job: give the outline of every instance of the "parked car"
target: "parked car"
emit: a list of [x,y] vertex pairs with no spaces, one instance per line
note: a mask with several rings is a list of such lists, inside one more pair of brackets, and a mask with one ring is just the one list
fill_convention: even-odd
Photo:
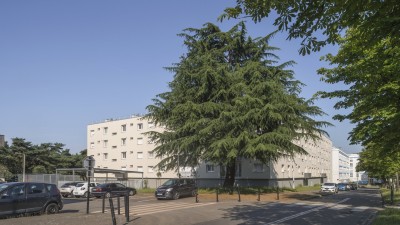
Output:
[[357,183],[351,183],[349,184],[350,186],[350,190],[357,190],[358,188],[358,187]]
[[61,195],[59,190],[55,184],[42,183],[30,182],[12,182],[0,184],[0,217],[23,214],[43,213],[52,214],[57,213],[63,208],[63,204]]
[[170,179],[165,182],[165,183],[158,187],[156,191],[155,192],[155,197],[158,199],[178,199],[182,196],[195,196],[197,192],[197,189],[195,183],[193,179]]
[[75,187],[73,193],[73,195],[77,198],[83,197],[87,198],[89,193],[89,189],[90,187],[90,189],[99,185],[99,183],[93,182],[90,183],[89,187],[88,189],[88,183],[86,182],[81,182],[83,183],[78,183]]
[[91,195],[92,194],[95,197],[99,198],[103,196],[104,195],[108,198],[112,196],[121,196],[126,194],[127,192],[131,196],[135,195],[137,193],[135,188],[127,187],[125,185],[118,183],[103,183],[105,184],[101,184],[91,189],[92,191]]
[[338,187],[336,183],[325,183],[321,185],[320,193],[321,192],[336,193],[338,193]]
[[79,182],[70,182],[63,184],[60,189],[61,195],[64,197],[70,197],[68,196],[72,197],[73,195],[73,191],[75,187]]
[[341,191],[349,191],[350,189],[350,185],[346,183],[339,183],[338,186],[338,190]]
[[368,180],[362,180],[357,182],[359,183],[357,184],[364,186],[364,185],[368,185]]

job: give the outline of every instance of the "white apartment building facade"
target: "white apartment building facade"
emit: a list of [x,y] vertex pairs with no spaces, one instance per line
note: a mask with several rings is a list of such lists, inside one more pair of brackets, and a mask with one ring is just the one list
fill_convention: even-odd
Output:
[[332,147],[332,178],[333,178],[332,182],[337,182],[335,183],[344,182],[349,182],[350,180],[350,172],[351,174],[350,165],[350,160],[349,155],[342,150],[336,147]]
[[[123,119],[110,119],[100,123],[95,123],[87,126],[87,143],[88,155],[92,155],[96,161],[96,168],[102,168],[135,171],[143,172],[143,178],[157,178],[158,171],[155,166],[161,160],[154,156],[151,152],[155,147],[144,133],[150,131],[163,131],[163,127],[156,127],[153,123],[139,116]],[[332,173],[332,143],[330,139],[321,135],[321,139],[315,142],[311,140],[299,140],[294,143],[304,148],[310,154],[306,155],[296,155],[292,158],[290,157],[282,158],[275,162],[264,164],[257,160],[245,159],[238,159],[236,163],[236,180],[246,180],[247,184],[258,184],[262,181],[265,185],[265,180],[269,180],[268,185],[273,186],[278,185],[292,187],[300,185],[313,185],[317,183],[333,180]],[[197,179],[213,179],[221,182],[225,176],[225,167],[208,162],[203,162],[196,168],[180,168],[179,170],[181,175],[187,177],[195,175]],[[162,171],[162,178],[177,178],[177,171]]]
[[365,171],[361,171],[357,172],[356,169],[357,165],[359,161],[359,154],[349,154],[349,160],[350,174],[350,178],[349,178],[351,182],[357,182],[365,179],[366,174]]
[[[158,170],[156,171],[155,166],[159,161],[151,151],[155,148],[154,144],[143,133],[150,131],[161,131],[162,127],[157,127],[151,122],[143,119],[139,116],[132,116],[131,118],[121,119],[109,119],[104,121],[104,122],[92,124],[87,126],[87,147],[88,155],[92,155],[96,161],[96,168],[108,169],[125,170],[143,172],[143,177],[156,178]],[[173,171],[164,172],[164,176],[170,177],[174,177],[175,175]]]

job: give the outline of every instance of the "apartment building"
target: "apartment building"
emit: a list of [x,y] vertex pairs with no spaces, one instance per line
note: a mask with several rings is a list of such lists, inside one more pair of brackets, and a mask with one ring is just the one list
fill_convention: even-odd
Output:
[[332,172],[333,182],[349,182],[350,180],[350,172],[351,174],[350,165],[350,159],[349,155],[342,150],[336,147],[332,147]]
[[349,178],[351,182],[357,182],[363,180],[365,180],[365,178],[367,175],[365,171],[361,171],[357,172],[356,169],[357,165],[359,161],[359,154],[349,154],[349,162],[350,174]]
[[[268,180],[268,186],[278,186],[295,187],[299,185],[311,186],[323,182],[332,180],[332,172],[331,157],[332,141],[325,136],[321,136],[321,139],[315,142],[312,140],[303,140],[295,141],[295,144],[304,148],[308,153],[308,155],[296,155],[293,157],[284,157],[275,162],[269,162],[267,165],[255,160],[239,158],[236,162],[236,180],[245,180],[244,184],[266,184],[264,180]],[[223,179],[225,176],[225,167],[208,162],[203,162],[197,169],[197,175],[201,178],[219,178]]]
[[[157,127],[151,122],[139,116],[133,116],[129,118],[119,119],[109,119],[99,123],[88,125],[87,130],[87,143],[88,155],[92,155],[95,159],[97,168],[102,168],[137,171],[143,172],[143,177],[148,178],[157,178],[157,172],[155,166],[160,159],[155,157],[151,151],[156,147],[144,133],[150,131],[163,131],[163,127]],[[309,154],[283,158],[275,162],[264,164],[256,160],[239,158],[236,163],[236,180],[246,180],[247,184],[256,184],[260,182],[264,185],[296,186],[300,184],[303,185],[310,185],[328,180],[332,181],[332,167],[331,163],[332,159],[331,155],[332,143],[327,137],[321,135],[321,139],[315,142],[311,140],[301,140],[295,141],[295,144],[303,147]],[[196,178],[202,180],[211,185],[216,185],[216,182],[221,182],[225,176],[225,169],[223,166],[214,164],[210,162],[203,162],[196,168],[179,168],[179,173],[184,177],[196,176]],[[177,177],[177,171],[164,171],[161,173],[163,178],[170,178]]]
[[[143,177],[153,178],[157,178],[157,172],[155,166],[159,161],[151,151],[156,147],[144,134],[145,132],[152,131],[162,131],[163,128],[154,126],[155,124],[138,116],[133,116],[129,118],[119,119],[108,119],[103,122],[91,124],[87,126],[87,147],[88,155],[92,155],[96,161],[96,168],[115,169],[143,172]],[[176,173],[172,171],[163,172],[163,177],[175,177]],[[135,174],[130,174],[130,176],[135,176]]]

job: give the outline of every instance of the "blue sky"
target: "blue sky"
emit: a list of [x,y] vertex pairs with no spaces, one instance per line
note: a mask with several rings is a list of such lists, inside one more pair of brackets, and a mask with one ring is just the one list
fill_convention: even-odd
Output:
[[[211,0],[191,1],[176,0],[162,1],[149,0],[141,1],[70,0],[66,1],[37,0],[33,1],[12,0],[14,1],[0,1],[0,94],[1,98],[0,121],[0,134],[6,135],[6,140],[11,144],[11,138],[19,137],[36,144],[51,142],[63,143],[74,154],[86,148],[86,126],[94,122],[99,122],[109,118],[127,117],[133,114],[146,112],[145,108],[157,94],[168,91],[168,83],[174,76],[163,68],[179,61],[179,57],[187,51],[181,38],[176,35],[189,27],[199,28],[206,22],[216,23],[225,31],[239,21],[225,21],[221,24],[216,20],[225,7],[234,5],[234,1],[215,1]],[[320,82],[316,70],[326,64],[318,60],[323,54],[337,52],[337,46],[328,46],[320,52],[304,57],[298,55],[299,41],[286,41],[286,33],[278,33],[270,44],[282,50],[276,52],[282,62],[293,60],[298,63],[292,68],[296,74],[296,78],[306,84],[301,95],[307,99],[319,90],[332,90],[343,87],[330,85]],[[335,127],[326,128],[334,145],[349,153],[361,151],[361,146],[349,146],[347,137],[353,126],[346,122],[333,121],[331,117],[338,112],[333,109],[334,100],[323,99],[314,102],[330,115],[321,119],[334,123]],[[257,24],[247,22],[249,35],[253,37],[264,36],[274,30],[269,21]]]

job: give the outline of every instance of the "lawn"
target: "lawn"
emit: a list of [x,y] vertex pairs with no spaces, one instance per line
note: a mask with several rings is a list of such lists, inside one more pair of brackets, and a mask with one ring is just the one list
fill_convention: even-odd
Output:
[[[381,189],[382,197],[387,207],[383,210],[379,212],[378,213],[372,224],[373,225],[399,225],[400,223],[400,209],[398,208],[392,208],[390,204],[391,202],[391,196],[390,189],[383,188]],[[393,200],[393,205],[395,206],[399,204],[400,202],[400,191],[394,191]]]

